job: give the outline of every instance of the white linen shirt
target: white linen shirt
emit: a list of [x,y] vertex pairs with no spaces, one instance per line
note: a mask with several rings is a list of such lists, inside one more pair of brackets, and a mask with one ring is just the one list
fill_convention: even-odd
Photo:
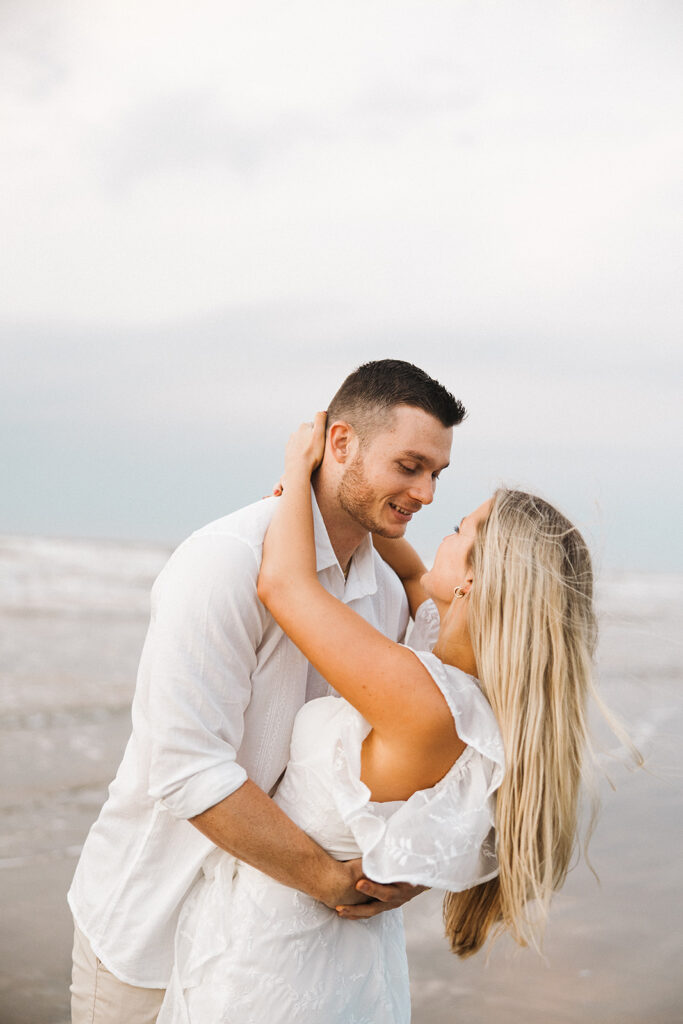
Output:
[[[240,510],[197,531],[177,548],[152,588],[151,621],[143,649],[132,708],[132,733],[106,803],[87,837],[67,899],[76,922],[105,966],[122,981],[141,987],[165,988],[172,972],[174,935],[180,906],[214,845],[187,820],[226,798],[249,778],[270,793],[287,765],[294,716],[308,697],[332,692],[259,601],[256,590],[263,540],[278,499],[270,498]],[[408,621],[408,608],[402,584],[374,550],[369,535],[354,554],[346,583],[314,499],[315,536],[318,577],[322,585],[392,639],[402,640]]]

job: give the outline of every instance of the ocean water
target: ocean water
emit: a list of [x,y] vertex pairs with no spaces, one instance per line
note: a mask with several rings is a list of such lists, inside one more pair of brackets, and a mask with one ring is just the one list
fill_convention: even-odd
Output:
[[[602,814],[589,851],[600,885],[581,860],[554,903],[543,959],[501,940],[491,952],[460,963],[449,953],[441,936],[439,897],[433,892],[420,897],[406,911],[415,1024],[599,1021],[603,1024],[672,1024],[683,1020],[683,931],[680,922],[683,839],[683,658],[683,577],[678,575],[613,573],[600,578],[598,589],[601,631],[597,676],[601,695],[618,715],[647,759],[647,771],[631,771],[617,741],[594,716],[600,747]],[[148,615],[150,586],[171,550],[164,546],[0,536],[0,797],[3,827],[0,836],[0,890],[4,907],[0,944],[0,1024],[60,1024],[67,1021],[71,926],[64,896],[87,829],[97,814],[123,750],[130,728],[130,703]]]

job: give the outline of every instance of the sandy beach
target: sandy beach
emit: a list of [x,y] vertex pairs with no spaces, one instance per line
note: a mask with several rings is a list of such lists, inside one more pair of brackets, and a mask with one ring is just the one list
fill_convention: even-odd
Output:
[[[598,680],[603,697],[625,720],[634,739],[647,756],[649,771],[630,772],[619,757],[609,756],[618,744],[601,728],[603,764],[617,788],[600,781],[603,810],[590,850],[599,885],[581,859],[556,900],[546,938],[545,961],[502,940],[491,953],[461,963],[450,955],[441,936],[439,897],[430,892],[406,910],[415,1024],[675,1024],[683,1019],[683,928],[681,924],[683,693],[682,646],[683,576],[608,574],[600,582],[601,636]],[[2,674],[0,725],[2,832],[0,839],[0,897],[2,901],[0,1024],[67,1024],[71,921],[64,897],[84,838],[101,805],[127,739],[136,667],[147,623],[150,585],[169,553],[167,547],[0,536],[0,643]]]

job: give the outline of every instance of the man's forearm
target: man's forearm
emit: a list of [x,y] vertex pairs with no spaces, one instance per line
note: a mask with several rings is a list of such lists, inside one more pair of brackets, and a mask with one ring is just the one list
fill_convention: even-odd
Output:
[[250,779],[222,801],[191,819],[191,823],[218,846],[285,885],[305,892],[329,906],[359,902],[366,898],[353,887],[362,874],[359,863],[354,866],[337,862],[305,833]]

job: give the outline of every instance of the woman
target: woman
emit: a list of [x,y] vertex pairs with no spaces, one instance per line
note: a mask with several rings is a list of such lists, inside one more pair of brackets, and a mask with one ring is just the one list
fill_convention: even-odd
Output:
[[[585,710],[595,638],[590,557],[579,532],[546,502],[520,492],[498,491],[443,541],[429,573],[404,541],[379,541],[380,550],[403,579],[413,615],[422,620],[435,605],[441,622],[433,653],[418,653],[387,639],[319,585],[316,574],[309,478],[322,457],[325,416],[318,413],[314,426],[304,425],[289,441],[286,459],[286,487],[266,538],[258,595],[308,659],[342,696],[311,700],[297,715],[289,764],[275,799],[298,824],[341,860],[362,855],[365,873],[380,882],[404,881],[447,889],[444,912],[451,949],[462,957],[477,952],[495,927],[507,929],[519,943],[535,942],[553,891],[563,883],[575,843],[578,795],[587,730]],[[158,1024],[247,1024],[252,1021],[316,1024],[396,1024],[411,1019],[401,912],[389,911],[368,920],[349,920],[217,850],[185,905],[178,928],[174,973]],[[525,909],[532,899],[541,917],[534,926]]]

